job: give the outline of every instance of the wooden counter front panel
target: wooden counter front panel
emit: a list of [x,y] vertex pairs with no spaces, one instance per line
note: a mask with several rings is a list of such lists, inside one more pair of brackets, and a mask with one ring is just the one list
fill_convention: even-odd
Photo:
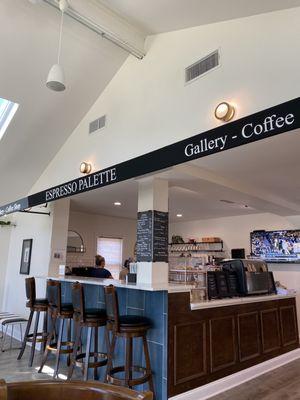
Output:
[[190,311],[189,293],[170,293],[168,298],[168,396],[170,397],[205,384],[297,348],[299,344],[295,299],[272,300],[263,302]]
[[[201,377],[207,374],[207,359],[205,350],[207,346],[206,329],[206,323],[203,321],[199,322],[194,322],[186,324],[177,324],[174,328],[174,370],[176,370],[176,374],[174,376],[175,385],[194,379]],[[190,357],[191,354],[196,354],[201,356],[194,357]],[[187,368],[181,368],[181,365],[185,365]],[[190,338],[189,340],[185,340],[186,336]],[[195,336],[194,332],[198,332]]]
[[237,323],[238,343],[239,361],[241,362],[246,361],[259,356],[261,351],[260,341],[259,322],[259,313],[256,311],[252,312],[242,313],[237,315]]
[[235,364],[236,360],[236,349],[235,324],[235,320],[233,316],[225,316],[221,317],[209,319],[209,331],[210,365],[210,372],[214,372],[228,367]]
[[[264,354],[280,349],[281,346],[280,333],[278,310],[277,308],[273,308],[269,309],[260,311],[261,322],[262,340],[262,349]],[[273,306],[277,305],[275,303]]]

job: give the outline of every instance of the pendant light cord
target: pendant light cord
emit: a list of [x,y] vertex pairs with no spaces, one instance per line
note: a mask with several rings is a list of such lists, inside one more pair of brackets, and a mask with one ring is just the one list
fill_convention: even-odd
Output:
[[62,37],[63,23],[64,17],[64,13],[62,10],[61,14],[60,29],[59,36],[58,53],[58,59],[57,64],[60,64],[60,58],[62,42]]

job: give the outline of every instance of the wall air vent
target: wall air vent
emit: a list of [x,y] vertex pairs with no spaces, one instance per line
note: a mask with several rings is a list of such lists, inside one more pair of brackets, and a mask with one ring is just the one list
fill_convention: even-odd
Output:
[[106,123],[106,115],[104,115],[99,118],[91,122],[90,121],[89,128],[89,134],[91,134],[105,127]]
[[212,53],[193,64],[185,69],[185,82],[187,83],[205,74],[209,71],[219,66],[219,58],[220,60],[219,51],[217,50]]

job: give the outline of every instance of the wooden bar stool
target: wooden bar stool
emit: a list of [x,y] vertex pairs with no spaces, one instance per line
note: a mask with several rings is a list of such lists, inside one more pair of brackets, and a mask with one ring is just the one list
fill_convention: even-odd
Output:
[[[110,285],[110,286],[105,287],[105,293],[107,317],[107,329],[112,332],[112,337],[108,356],[107,375],[107,381],[110,383],[131,388],[149,381],[149,387],[155,397],[154,388],[147,339],[147,332],[151,325],[150,320],[145,317],[136,315],[119,315],[118,299],[116,291],[114,286]],[[126,348],[125,365],[113,367],[113,360],[116,341],[117,337],[125,337]],[[133,365],[133,338],[142,338],[146,367]],[[124,373],[124,378],[117,378],[115,375],[119,373]],[[134,378],[133,375],[134,371],[142,375],[142,376]]]
[[[83,373],[85,382],[88,378],[88,372],[89,368],[94,368],[94,379],[98,379],[98,368],[107,365],[107,353],[98,352],[98,329],[102,327],[106,327],[106,313],[105,309],[86,309],[85,304],[84,289],[82,284],[76,282],[72,287],[72,301],[74,310],[75,336],[75,341],[68,374],[68,380],[71,379],[75,365],[83,368]],[[85,352],[79,352],[79,348],[81,343],[81,334],[83,328],[87,328],[87,339]],[[107,348],[109,348],[109,343],[108,332],[105,328],[105,337]],[[94,348],[92,353],[91,351],[91,345],[93,332],[94,334]],[[89,362],[91,357],[93,357],[93,362]]]
[[[37,342],[46,344],[47,332],[48,308],[48,300],[44,298],[36,298],[36,292],[35,277],[25,279],[26,296],[27,298],[26,307],[30,308],[30,313],[23,340],[20,352],[17,359],[20,360],[24,353],[26,346],[27,342],[31,342],[32,344],[30,356],[28,364],[30,368],[32,366],[35,352],[35,347]],[[40,315],[41,312],[44,312],[44,323],[42,332],[38,332],[38,328]],[[29,334],[33,318],[35,313],[36,313],[33,333]]]
[[[56,359],[53,378],[57,378],[59,369],[60,357],[63,354],[68,354],[68,365],[70,361],[70,355],[73,351],[73,346],[74,342],[71,341],[71,322],[73,318],[73,307],[71,303],[62,303],[61,290],[61,282],[57,281],[47,280],[47,287],[48,311],[50,319],[52,325],[49,331],[47,339],[46,346],[39,371],[37,372],[41,373],[48,357],[49,353],[56,353]],[[66,321],[67,323],[67,340],[63,341],[64,327]],[[59,323],[59,331],[57,336],[56,334],[56,326],[57,320]]]

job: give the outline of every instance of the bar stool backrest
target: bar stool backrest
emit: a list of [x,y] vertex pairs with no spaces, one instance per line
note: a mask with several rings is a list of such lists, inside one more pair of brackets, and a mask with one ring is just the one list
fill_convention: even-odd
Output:
[[25,286],[27,301],[27,306],[31,308],[32,306],[33,308],[36,298],[36,290],[35,279],[34,277],[30,277],[25,279]]
[[113,330],[117,332],[118,330],[119,332],[119,309],[117,293],[115,288],[112,284],[108,286],[104,287],[105,296],[106,308],[107,318],[108,322],[112,324],[113,326]]
[[47,297],[49,305],[52,309],[54,309],[59,313],[61,313],[61,284],[59,281],[55,281],[51,279],[47,281]]
[[72,285],[72,302],[75,316],[80,318],[80,322],[85,322],[86,317],[85,312],[85,305],[84,288],[82,284],[78,282],[77,282]]

